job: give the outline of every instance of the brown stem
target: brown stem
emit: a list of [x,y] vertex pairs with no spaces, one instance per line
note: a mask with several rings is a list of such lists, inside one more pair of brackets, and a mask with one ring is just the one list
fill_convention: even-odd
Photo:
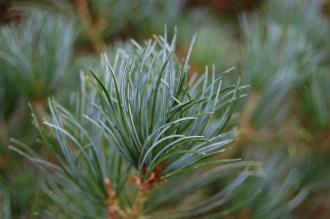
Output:
[[107,211],[108,219],[114,219],[125,218],[125,212],[120,208],[117,197],[115,191],[113,191],[112,184],[111,180],[107,177],[106,177],[104,181],[107,191],[107,197],[108,195],[107,202]]
[[[139,188],[138,193],[135,200],[131,210],[126,216],[125,219],[133,219],[142,218],[142,214],[151,189],[155,182],[159,182],[159,174],[161,170],[162,169],[160,165],[159,165],[155,167],[155,168],[147,179],[143,181],[141,178],[137,177],[132,177],[130,178],[133,183]],[[143,170],[141,175],[145,174],[145,170]]]
[[6,145],[7,142],[8,144],[8,137],[9,135],[7,130],[7,126],[4,120],[0,119],[0,140],[4,142],[1,142]]
[[248,209],[244,209],[242,213],[238,216],[238,219],[250,219],[251,217],[252,212],[251,209],[247,208]]
[[[0,143],[4,144],[2,145],[0,145],[0,147],[8,145],[9,141],[8,142],[8,138],[9,140],[8,135],[9,137],[6,125],[4,121],[0,119]],[[0,170],[5,168],[6,160],[5,161],[5,156],[2,156],[0,153]]]
[[34,110],[36,111],[37,115],[38,116],[40,117],[42,121],[46,121],[47,115],[45,108],[45,101],[43,99],[37,98],[33,98],[35,99],[32,99],[31,103]]
[[139,190],[135,200],[134,204],[131,211],[127,216],[125,219],[134,219],[141,218],[143,209],[144,209],[145,204],[148,198],[150,192],[150,188],[143,188],[139,189]]
[[[133,205],[130,211],[124,211],[120,206],[115,192],[112,187],[112,182],[107,176],[104,181],[106,187],[107,193],[107,209],[108,219],[138,219],[143,218],[142,214],[151,189],[155,182],[159,182],[158,176],[161,170],[161,166],[159,164],[152,172],[149,177],[145,180],[139,177],[131,176],[129,178],[138,188],[138,194],[137,194]],[[144,171],[142,171],[142,175],[145,175]]]
[[106,21],[107,16],[110,11],[109,8],[106,8],[100,12],[100,13],[97,17],[96,21],[94,21],[92,13],[89,4],[88,0],[75,0],[76,10],[77,8],[78,15],[85,30],[96,52],[99,53],[103,52],[105,49],[105,44],[102,38],[102,34],[107,25],[107,19]]
[[245,142],[250,139],[254,137],[256,133],[255,132],[255,127],[251,120],[252,115],[259,101],[260,97],[259,93],[253,92],[252,92],[249,97],[242,113],[240,124],[240,138],[238,144],[239,148],[243,147]]

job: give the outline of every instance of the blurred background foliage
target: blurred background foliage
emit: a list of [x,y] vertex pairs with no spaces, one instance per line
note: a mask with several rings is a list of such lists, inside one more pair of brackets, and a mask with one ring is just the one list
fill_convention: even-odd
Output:
[[[194,33],[198,34],[191,58],[190,73],[195,74],[204,70],[204,66],[214,66],[220,72],[233,67],[237,70],[226,79],[229,84],[238,76],[243,77],[243,84],[249,85],[247,95],[238,106],[233,123],[240,132],[238,141],[232,144],[233,149],[225,158],[241,157],[245,159],[262,161],[266,177],[248,180],[235,193],[235,197],[223,208],[231,211],[219,211],[199,218],[235,218],[239,219],[288,218],[330,218],[330,168],[329,164],[330,148],[330,63],[329,24],[330,2],[311,0],[117,0],[34,0],[16,1],[0,0],[0,218],[56,218],[51,212],[56,211],[47,194],[43,193],[48,176],[9,148],[12,137],[26,143],[43,157],[48,158],[48,154],[35,139],[37,134],[32,127],[29,104],[43,117],[47,117],[49,112],[47,98],[55,97],[61,104],[66,105],[70,102],[71,94],[79,90],[80,70],[100,67],[99,54],[104,51],[111,55],[117,49],[130,49],[130,38],[140,42],[163,32],[165,23],[170,36],[177,27],[177,56],[183,59]],[[208,192],[211,196],[215,190],[226,182],[219,180],[208,185]]]

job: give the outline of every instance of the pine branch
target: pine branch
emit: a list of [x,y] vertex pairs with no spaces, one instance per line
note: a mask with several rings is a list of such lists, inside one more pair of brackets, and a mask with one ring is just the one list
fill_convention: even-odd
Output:
[[[256,163],[237,160],[209,160],[215,155],[223,153],[235,137],[235,131],[228,125],[240,96],[239,92],[244,88],[239,83],[222,88],[222,74],[217,74],[213,67],[211,74],[206,67],[205,73],[198,78],[191,79],[189,75],[189,58],[192,51],[192,45],[181,66],[174,55],[176,36],[168,43],[167,33],[163,37],[158,37],[142,46],[134,42],[136,50],[126,54],[123,50],[118,52],[111,63],[106,55],[103,56],[104,72],[81,76],[81,90],[74,102],[73,110],[64,108],[54,100],[48,103],[52,119],[43,122],[34,114],[34,122],[40,133],[41,140],[56,161],[57,173],[51,184],[53,199],[65,208],[65,203],[70,203],[72,210],[83,215],[93,214],[85,206],[97,204],[101,208],[93,210],[100,216],[105,215],[126,219],[143,218],[152,192],[156,189],[156,185],[164,185],[168,181],[211,168],[209,172],[201,175],[202,181],[195,180],[197,184],[186,182],[187,193],[181,193],[181,197],[195,191],[191,188],[203,188],[218,179],[243,173],[215,196],[195,205],[197,211],[183,210],[172,215],[198,215],[219,208],[225,200],[230,200],[230,194],[240,186],[248,177],[257,173]],[[16,150],[36,163],[42,160],[21,145]],[[125,191],[130,184],[136,194],[132,196],[131,192]],[[206,210],[198,210],[214,201],[218,204],[211,204]],[[222,194],[228,194],[227,198],[222,200]],[[77,193],[73,198],[71,190]],[[85,203],[79,202],[83,196]]]

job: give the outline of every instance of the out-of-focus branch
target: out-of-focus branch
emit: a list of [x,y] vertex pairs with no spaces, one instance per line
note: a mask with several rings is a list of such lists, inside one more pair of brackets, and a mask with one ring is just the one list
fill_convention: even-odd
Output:
[[91,42],[96,52],[99,53],[103,52],[105,49],[105,44],[102,37],[102,34],[105,29],[107,25],[107,17],[110,11],[110,10],[109,6],[100,11],[100,13],[95,17],[97,18],[93,19],[93,15],[89,5],[89,1],[87,0],[75,0],[75,5],[78,15],[83,26],[87,34],[87,35]]
[[242,113],[241,119],[240,122],[240,138],[238,144],[241,149],[242,145],[243,147],[245,142],[255,137],[256,133],[256,131],[254,125],[251,120],[252,115],[259,101],[260,97],[259,93],[253,92],[252,92],[249,97]]

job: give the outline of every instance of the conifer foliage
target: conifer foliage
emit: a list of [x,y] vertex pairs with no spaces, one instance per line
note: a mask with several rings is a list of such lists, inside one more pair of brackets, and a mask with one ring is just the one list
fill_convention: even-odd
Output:
[[[0,218],[97,218],[122,219],[173,218],[177,219],[196,218],[255,219],[329,218],[330,210],[329,138],[330,123],[329,30],[329,19],[322,10],[327,6],[320,1],[290,0],[265,0],[247,10],[235,1],[220,0],[207,2],[179,0],[160,1],[144,0],[102,0],[96,1],[84,0],[10,1],[0,28]],[[230,8],[225,15],[218,11]]]
[[[111,60],[103,54],[103,71],[99,73],[93,72],[81,74],[81,90],[74,102],[77,110],[74,114],[55,101],[49,101],[50,118],[44,121],[34,114],[35,124],[40,133],[41,141],[57,161],[51,163],[38,157],[29,151],[28,147],[18,144],[13,149],[39,164],[46,164],[50,171],[55,171],[56,175],[49,185],[50,197],[63,207],[70,203],[72,207],[70,213],[80,212],[81,216],[101,217],[107,214],[109,218],[115,217],[126,218],[142,218],[149,203],[148,214],[153,214],[155,210],[170,204],[173,194],[168,197],[157,197],[157,190],[176,190],[170,187],[163,188],[163,184],[169,184],[172,180],[180,181],[180,189],[175,195],[175,199],[180,199],[197,189],[201,189],[218,179],[237,176],[235,180],[214,195],[189,207],[165,213],[175,216],[187,216],[204,214],[222,206],[230,197],[230,193],[236,190],[248,176],[257,174],[256,163],[231,159],[208,159],[225,151],[228,145],[234,141],[235,133],[228,125],[242,89],[238,80],[236,84],[225,86],[222,81],[223,74],[217,74],[214,68],[210,71],[206,68],[205,73],[196,78],[191,78],[188,73],[188,62],[192,46],[181,66],[174,53],[176,36],[168,44],[166,34],[162,37],[158,37],[142,46],[134,42],[135,48],[130,54],[120,50]],[[193,183],[183,181],[183,177],[193,177],[197,182]],[[100,206],[98,213],[87,206]],[[153,201],[149,201],[150,192],[154,193]],[[77,196],[69,191],[78,191]],[[85,204],[80,200],[86,200]]]

